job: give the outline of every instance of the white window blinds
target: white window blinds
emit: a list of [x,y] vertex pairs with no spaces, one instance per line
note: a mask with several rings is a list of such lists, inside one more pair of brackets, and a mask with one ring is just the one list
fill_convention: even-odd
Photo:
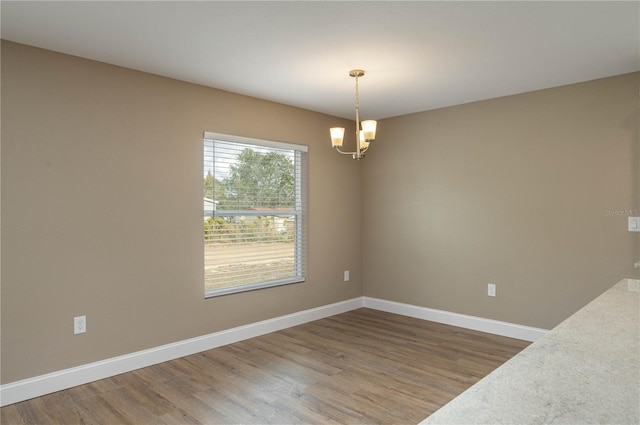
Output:
[[306,215],[306,146],[210,133],[205,133],[204,146],[204,254],[205,296],[209,297],[279,285],[305,281],[306,245],[305,219]]

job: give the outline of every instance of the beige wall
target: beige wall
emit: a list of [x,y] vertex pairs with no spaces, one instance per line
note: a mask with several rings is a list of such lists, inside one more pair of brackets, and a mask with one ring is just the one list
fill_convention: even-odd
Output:
[[[638,275],[631,265],[640,258],[639,235],[626,232],[626,217],[605,213],[639,208],[638,90],[639,73],[384,120],[380,123],[377,141],[363,162],[355,162],[330,150],[327,128],[341,121],[321,114],[2,41],[2,154],[1,383],[5,383],[363,295],[545,328],[552,327],[622,277]],[[202,134],[205,130],[309,145],[309,263],[307,283],[204,300],[201,230]],[[88,333],[72,335],[72,317],[87,314]],[[498,284],[498,298],[486,298],[486,282]],[[351,270],[351,283],[342,283],[342,271]]]
[[[2,42],[2,239],[1,362],[2,384],[26,378],[355,297],[362,295],[360,210],[362,203],[359,193],[361,166],[331,150],[328,129],[337,123],[345,126],[350,123],[320,114],[130,70],[10,43]],[[209,131],[309,145],[309,175],[308,278],[306,283],[203,300],[202,196],[202,132]],[[73,336],[73,316],[87,315],[87,334]],[[351,270],[351,283],[342,282],[343,270]]]
[[[627,232],[628,209],[640,215],[640,154],[638,138],[640,74],[637,73],[388,119],[380,121],[378,139],[364,163],[364,213],[363,243],[364,295],[548,329],[554,326],[623,277],[640,277],[632,264],[640,259],[640,233]],[[497,283],[497,298],[486,297],[488,282]]]

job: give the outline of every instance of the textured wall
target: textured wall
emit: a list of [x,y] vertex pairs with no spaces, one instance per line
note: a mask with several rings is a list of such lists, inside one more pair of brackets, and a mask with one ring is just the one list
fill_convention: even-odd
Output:
[[[638,143],[638,101],[640,74],[637,73],[387,119],[379,124],[379,137],[364,165],[364,198],[363,259],[365,295],[417,305],[544,328],[551,328],[623,277],[640,277],[632,264],[640,259],[639,234],[627,232],[627,214],[640,215],[640,153]],[[488,282],[497,284],[497,298],[486,297]]]
[[[364,161],[358,163],[331,151],[327,128],[346,121],[282,105],[2,41],[1,308],[2,384],[363,295],[545,328],[553,326],[623,277],[640,277],[631,265],[640,258],[639,234],[626,232],[626,211],[640,209],[640,151],[638,145],[638,109],[639,73],[383,120],[374,146]],[[205,130],[309,145],[308,283],[208,299],[203,299],[201,187],[202,135]],[[88,333],[72,335],[72,318],[87,314]],[[498,284],[498,298],[486,298],[486,283]],[[342,283],[342,271],[351,270],[351,283]]]
[[[3,41],[2,46],[2,365],[2,383],[6,383],[355,297],[362,295],[360,196],[361,165],[335,153],[330,146],[328,127],[349,122],[320,114],[130,70]],[[203,295],[202,197],[202,139],[204,130],[309,145],[309,172],[308,279],[305,283],[204,300]],[[87,315],[87,334],[73,336],[73,316]],[[343,270],[351,270],[351,282],[343,283]]]

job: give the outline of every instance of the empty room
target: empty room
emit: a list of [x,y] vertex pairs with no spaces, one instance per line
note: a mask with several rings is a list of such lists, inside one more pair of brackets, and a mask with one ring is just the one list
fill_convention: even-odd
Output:
[[1,1],[0,407],[1,424],[637,424],[640,418],[640,2],[325,1]]

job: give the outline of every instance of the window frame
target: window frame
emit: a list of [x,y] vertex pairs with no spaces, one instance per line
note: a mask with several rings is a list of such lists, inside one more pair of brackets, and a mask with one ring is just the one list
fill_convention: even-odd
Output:
[[[203,141],[203,173],[207,173],[207,161],[209,157],[215,183],[215,162],[214,147],[216,141],[241,145],[253,146],[261,148],[293,151],[294,161],[294,204],[293,211],[289,211],[285,214],[276,212],[269,213],[264,210],[234,210],[218,211],[215,207],[217,200],[212,198],[213,206],[209,211],[203,202],[203,218],[212,217],[256,216],[279,217],[285,215],[294,217],[294,252],[293,256],[294,264],[293,268],[295,275],[290,277],[212,289],[206,289],[207,281],[207,265],[206,240],[203,240],[204,276],[203,282],[205,298],[209,298],[273,287],[306,282],[306,246],[307,242],[306,235],[308,183],[308,146],[305,145],[210,132],[204,132]],[[207,142],[211,143],[211,154],[207,156]]]

